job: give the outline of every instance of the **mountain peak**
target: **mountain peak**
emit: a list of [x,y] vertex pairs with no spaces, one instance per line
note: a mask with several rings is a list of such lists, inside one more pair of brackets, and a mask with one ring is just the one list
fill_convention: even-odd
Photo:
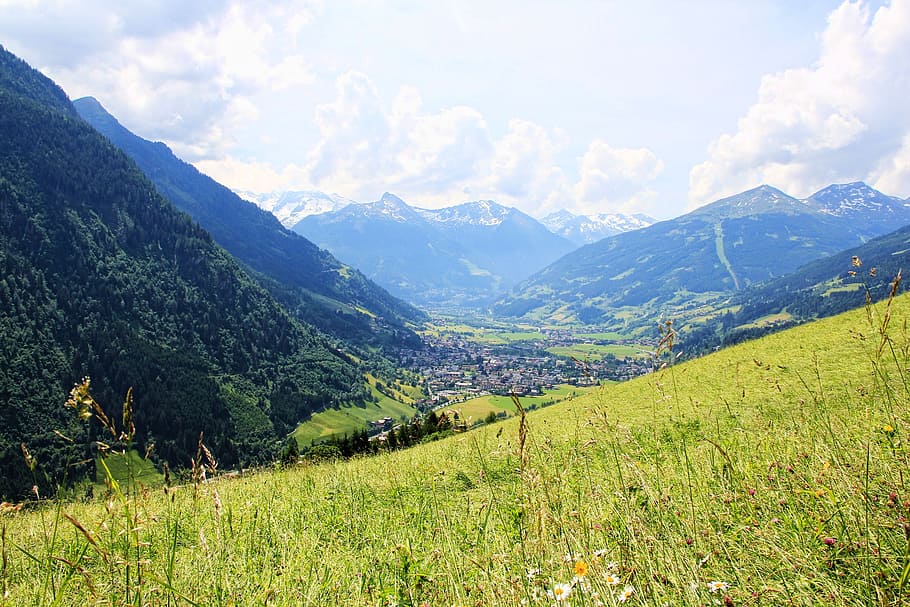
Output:
[[402,199],[395,195],[389,192],[384,192],[379,201],[387,205],[395,205],[399,206],[401,205],[408,206]]
[[330,194],[314,190],[284,191],[277,191],[261,193],[239,190],[235,192],[242,198],[256,204],[260,207],[276,216],[285,227],[292,228],[304,218],[308,216],[339,210],[356,202],[333,193]]
[[692,215],[716,215],[723,218],[735,218],[771,212],[783,213],[787,214],[805,212],[806,203],[795,198],[770,185],[764,184],[735,195],[720,199],[693,211]]
[[843,216],[861,214],[877,214],[892,215],[898,212],[906,212],[907,203],[895,197],[886,195],[863,182],[859,181],[843,184],[833,184],[813,194],[805,202],[824,213],[836,216]]

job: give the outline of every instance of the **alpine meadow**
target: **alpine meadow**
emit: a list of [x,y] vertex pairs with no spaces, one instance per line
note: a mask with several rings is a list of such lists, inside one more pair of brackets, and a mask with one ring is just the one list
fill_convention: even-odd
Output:
[[0,2],[0,607],[910,607],[910,113],[910,0],[843,0],[681,3],[292,0],[142,3],[4,0]]
[[[660,347],[660,368],[649,375],[473,431],[404,450],[345,461],[305,462],[287,469],[208,479],[218,466],[200,447],[191,477],[181,484],[137,485],[109,478],[110,492],[103,500],[60,499],[4,513],[2,582],[6,604],[272,605],[546,605],[570,597],[573,604],[898,605],[907,591],[910,502],[905,484],[910,396],[910,335],[907,331],[910,298],[903,296],[736,346],[693,361],[674,365],[678,347],[670,332]],[[75,389],[75,402],[87,396]]]

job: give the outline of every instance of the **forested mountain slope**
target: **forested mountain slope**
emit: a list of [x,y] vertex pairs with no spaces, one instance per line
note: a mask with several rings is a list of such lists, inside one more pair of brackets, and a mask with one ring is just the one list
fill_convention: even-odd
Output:
[[274,216],[236,194],[176,157],[166,145],[145,140],[127,130],[93,98],[81,98],[73,103],[80,115],[131,157],[155,185],[160,193],[199,222],[221,246],[254,271],[262,284],[299,318],[341,338],[363,344],[382,344],[392,346],[405,342],[414,346],[419,340],[407,325],[425,320],[423,313],[391,295],[355,269],[343,264],[302,236],[283,227]]
[[[203,229],[161,196],[130,159],[76,115],[61,89],[0,47],[0,496],[26,493],[35,481],[45,496],[64,477],[85,474],[87,465],[69,471],[66,464],[89,459],[88,440],[97,436],[98,428],[83,430],[63,404],[70,387],[84,376],[91,376],[93,393],[115,419],[128,387],[134,387],[138,447],[154,446],[153,453],[173,466],[188,466],[200,435],[224,465],[270,459],[285,434],[312,411],[341,402],[357,402],[365,396],[361,371],[322,334],[295,321],[221,249]],[[24,443],[40,464],[33,482],[19,446]],[[74,440],[69,444],[55,430]]]

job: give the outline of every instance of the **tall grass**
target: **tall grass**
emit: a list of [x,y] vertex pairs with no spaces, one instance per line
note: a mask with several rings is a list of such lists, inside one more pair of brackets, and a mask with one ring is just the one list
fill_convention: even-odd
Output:
[[[104,501],[58,501],[3,515],[2,580],[5,605],[615,605],[900,605],[907,602],[910,495],[906,489],[910,347],[906,324],[910,299],[895,296],[880,304],[725,350],[703,359],[676,365],[671,325],[664,328],[663,364],[651,375],[448,439],[385,455],[205,481],[200,476],[185,486],[121,489],[114,485]],[[212,473],[203,453],[197,464]]]

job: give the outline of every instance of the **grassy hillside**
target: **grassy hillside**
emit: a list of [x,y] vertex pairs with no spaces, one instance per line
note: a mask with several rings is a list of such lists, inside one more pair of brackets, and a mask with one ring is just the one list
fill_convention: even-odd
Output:
[[7,605],[153,604],[158,605],[552,605],[560,597],[579,605],[692,605],[900,605],[909,598],[900,581],[908,561],[907,441],[910,436],[910,391],[904,374],[910,362],[909,299],[902,296],[889,311],[881,304],[871,316],[860,310],[767,337],[529,414],[523,428],[519,418],[390,455],[260,474],[91,503],[60,502],[5,516],[2,579]]
[[[517,415],[517,409],[512,398],[508,396],[490,395],[485,395],[447,406],[442,411],[447,412],[452,411],[458,413],[461,420],[470,425],[476,422],[484,420],[491,412],[495,414],[502,412],[509,416]],[[582,387],[567,385],[560,385],[540,396],[522,397],[520,400],[524,409],[528,411],[542,407],[550,406],[556,403],[572,399],[596,389],[592,387]]]

